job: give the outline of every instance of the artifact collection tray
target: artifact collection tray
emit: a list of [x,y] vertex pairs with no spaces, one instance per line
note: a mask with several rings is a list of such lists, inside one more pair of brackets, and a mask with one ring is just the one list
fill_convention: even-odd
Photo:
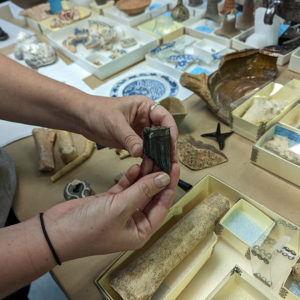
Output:
[[279,124],[281,124],[286,127],[299,133],[300,133],[300,103],[298,103],[295,107],[290,110],[280,121]]
[[[57,14],[51,15],[49,13],[49,18],[39,21],[27,16],[25,16],[26,24],[31,28],[36,31],[46,35],[54,31],[57,31],[69,26],[70,24],[65,25],[61,27],[52,27],[51,24],[53,20],[57,17]],[[67,1],[63,1],[61,2],[63,10],[64,9],[68,9],[75,8],[78,10],[79,15],[80,15],[78,20],[71,23],[72,24],[73,24],[90,16],[91,15],[91,11],[92,10],[87,7],[82,6],[74,5],[74,3]]]
[[230,38],[223,36],[215,34],[215,31],[220,28],[220,24],[212,20],[204,18],[202,16],[199,16],[192,18],[185,22],[186,29],[186,33],[192,36],[199,38],[207,38],[222,44],[229,48],[231,47],[232,43],[232,38]]
[[167,73],[176,71],[180,77],[183,72],[187,72],[193,74],[199,74],[203,72],[208,75],[216,70],[217,70],[222,56],[233,51],[223,45],[208,39],[199,39],[186,35],[184,35],[171,42],[162,45],[153,49],[148,53],[146,55],[146,61],[148,61],[150,65],[157,67],[158,69]]
[[[254,48],[250,45],[249,45],[245,42],[248,37],[252,34],[254,33],[254,27],[240,33],[239,35],[235,36],[232,40],[232,48],[236,50],[242,50],[252,48]],[[278,55],[277,64],[280,65],[284,65],[288,63],[294,50],[291,51],[285,54],[280,54]]]
[[137,30],[101,16],[96,16],[92,19],[87,19],[50,34],[48,36],[51,45],[63,52],[68,57],[77,63],[82,67],[99,78],[104,79],[143,59],[146,53],[151,49],[157,45],[157,40],[153,37],[142,33]]
[[299,99],[300,87],[300,80],[294,79],[283,85],[278,83],[272,82],[256,93],[245,101],[235,109],[232,112],[232,127],[235,132],[245,137],[254,142],[260,138],[267,130],[277,123],[280,119],[286,115]]
[[276,124],[276,125],[271,128],[253,145],[251,157],[252,162],[289,181],[300,187],[300,134],[297,132]]
[[180,23],[173,20],[170,16],[166,16],[162,15],[144,23],[139,25],[138,29],[143,32],[151,35],[155,37],[163,43],[171,41],[179,37],[184,34],[185,29],[184,25]]
[[[110,280],[118,270],[122,269],[146,251],[160,237],[205,198],[213,193],[218,192],[229,199],[231,207],[215,228],[218,238],[215,244],[210,240],[210,236],[193,251],[191,256],[187,256],[169,275],[154,294],[151,299],[253,299],[257,300],[272,299],[280,299],[279,295],[289,275],[291,268],[296,262],[299,257],[299,228],[285,219],[243,194],[208,174],[186,194],[173,205],[165,221],[159,230],[144,247],[136,251],[129,251],[124,253],[103,272],[94,282],[103,296],[107,299],[121,299],[110,285]],[[195,267],[193,271],[188,271],[189,264],[192,260]],[[247,230],[242,231],[236,228],[246,226]],[[261,254],[266,248],[266,256]],[[292,293],[289,289],[286,293]]]
[[147,7],[146,8],[144,12],[139,14],[129,15],[127,13],[120,10],[115,6],[112,6],[103,10],[103,14],[107,17],[115,20],[129,26],[136,26],[140,24],[158,16],[167,11],[169,5],[168,1],[158,0],[152,0],[149,6]]

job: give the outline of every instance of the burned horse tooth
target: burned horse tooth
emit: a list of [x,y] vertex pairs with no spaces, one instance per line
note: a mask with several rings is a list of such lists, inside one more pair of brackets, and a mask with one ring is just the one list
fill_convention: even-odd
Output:
[[144,150],[144,154],[145,154],[155,162],[163,171],[168,172],[171,168],[171,146],[170,129],[167,127],[157,127],[151,128],[146,126],[143,131]]

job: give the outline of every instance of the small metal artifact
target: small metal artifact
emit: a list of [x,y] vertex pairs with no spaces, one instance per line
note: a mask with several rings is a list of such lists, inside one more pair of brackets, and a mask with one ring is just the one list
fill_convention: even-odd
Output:
[[74,180],[66,185],[64,189],[64,197],[66,200],[77,199],[87,197],[93,194],[93,192],[90,185],[87,181],[75,179],[76,180]]
[[203,137],[212,137],[216,139],[219,145],[219,149],[222,150],[224,149],[225,143],[225,139],[229,137],[233,132],[233,131],[228,132],[224,133],[221,133],[220,123],[218,123],[216,132],[208,133],[200,135]]
[[171,146],[170,129],[167,127],[157,127],[151,128],[146,126],[143,131],[143,138],[144,144],[143,142],[144,153],[156,163],[163,171],[168,172],[171,168]]

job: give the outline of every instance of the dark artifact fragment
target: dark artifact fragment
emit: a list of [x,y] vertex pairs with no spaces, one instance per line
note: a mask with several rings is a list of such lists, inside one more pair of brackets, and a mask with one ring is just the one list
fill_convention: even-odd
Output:
[[87,197],[93,194],[93,192],[90,185],[87,181],[75,179],[76,180],[74,180],[66,185],[64,189],[64,197],[66,200],[77,199]]
[[183,181],[184,180],[179,179],[178,184],[179,187],[183,189],[183,190],[187,192],[191,189],[193,188],[193,186],[187,182]]
[[219,149],[222,150],[224,149],[225,143],[225,139],[230,136],[233,132],[233,131],[228,132],[224,133],[221,133],[220,123],[218,121],[218,123],[217,127],[216,132],[208,133],[200,135],[203,137],[211,137],[216,138],[217,141],[219,145]]
[[171,146],[170,129],[167,127],[157,127],[151,128],[146,126],[143,131],[143,139],[144,153],[156,163],[163,171],[168,172],[171,168]]
[[8,39],[9,37],[9,36],[0,26],[0,41],[4,41]]

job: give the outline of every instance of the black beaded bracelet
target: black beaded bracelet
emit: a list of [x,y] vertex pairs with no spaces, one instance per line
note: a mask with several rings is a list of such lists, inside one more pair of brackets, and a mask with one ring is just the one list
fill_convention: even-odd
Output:
[[50,240],[46,230],[43,216],[43,213],[40,213],[40,221],[43,233],[49,247],[55,260],[58,265],[61,265],[61,262],[57,255],[53,246]]

